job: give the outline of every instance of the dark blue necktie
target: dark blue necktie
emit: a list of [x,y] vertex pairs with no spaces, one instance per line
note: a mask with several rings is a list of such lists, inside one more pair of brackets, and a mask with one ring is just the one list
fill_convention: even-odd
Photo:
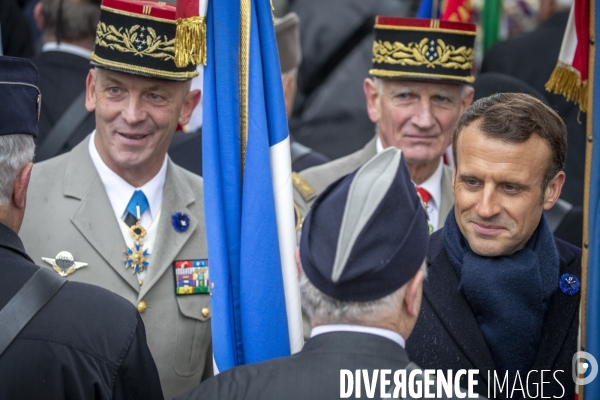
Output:
[[149,208],[149,204],[147,199],[142,190],[136,190],[132,196],[128,204],[126,209],[127,213],[124,219],[125,223],[130,227],[134,225],[137,221],[137,206],[139,206],[139,212],[140,218],[143,213]]

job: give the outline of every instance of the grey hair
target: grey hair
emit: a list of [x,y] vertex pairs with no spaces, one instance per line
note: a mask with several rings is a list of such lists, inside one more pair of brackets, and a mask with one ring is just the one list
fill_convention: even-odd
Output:
[[[335,299],[325,294],[315,287],[308,279],[303,270],[300,282],[300,290],[302,306],[312,321],[315,321],[321,324],[369,324],[396,315],[400,312],[401,305],[404,298],[407,286],[406,284],[392,293],[382,298],[373,301],[361,302],[348,302]],[[427,263],[425,260],[420,267],[420,271],[427,277]]]
[[11,197],[16,179],[26,165],[33,160],[35,149],[35,144],[32,136],[24,134],[14,134],[10,135],[4,135],[0,136],[0,206],[5,206],[10,204]]

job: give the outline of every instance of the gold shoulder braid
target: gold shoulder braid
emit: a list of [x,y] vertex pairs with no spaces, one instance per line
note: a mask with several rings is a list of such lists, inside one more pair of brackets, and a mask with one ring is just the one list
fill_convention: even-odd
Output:
[[296,172],[292,172],[292,183],[294,187],[300,194],[304,200],[308,202],[317,196],[316,192],[310,184]]
[[295,230],[297,233],[300,229],[302,225],[303,219],[301,215],[300,211],[296,203],[294,201],[293,203],[295,218]]
[[456,47],[452,45],[446,45],[444,41],[440,39],[436,41],[425,38],[418,43],[412,42],[407,45],[399,42],[393,42],[378,40],[373,43],[373,64],[398,64],[404,66],[425,66],[429,68],[434,68],[438,66],[445,68],[469,70],[472,68],[474,57],[474,50],[465,46]]

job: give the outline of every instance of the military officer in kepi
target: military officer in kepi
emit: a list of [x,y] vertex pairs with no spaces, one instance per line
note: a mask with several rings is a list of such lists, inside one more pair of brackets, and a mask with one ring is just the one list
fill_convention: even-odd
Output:
[[31,177],[32,189],[21,233],[25,246],[36,262],[71,280],[94,284],[113,291],[136,305],[146,327],[149,347],[156,362],[164,395],[171,398],[190,389],[212,373],[209,284],[210,280],[204,220],[202,179],[172,163],[167,154],[167,148],[178,125],[186,125],[201,96],[200,90],[190,90],[191,79],[197,75],[195,64],[177,67],[174,60],[176,43],[176,8],[172,5],[147,1],[103,0],[94,51],[90,56],[91,67],[86,84],[86,108],[96,114],[96,130],[68,153],[35,165]]
[[[0,399],[137,399],[158,400],[163,398],[157,369],[148,348],[143,322],[135,307],[121,297],[97,286],[66,280],[53,271],[35,265],[26,252],[18,234],[24,215],[35,147],[34,138],[38,136],[41,98],[37,68],[27,59],[0,56],[0,168],[0,283]],[[69,270],[82,267],[83,263],[74,263],[66,253],[61,253],[58,263]]]
[[376,125],[376,134],[361,150],[329,163],[304,170],[294,177],[294,200],[301,217],[305,216],[316,198],[327,186],[341,177],[353,171],[386,148],[393,146],[402,150],[410,175],[427,207],[431,232],[441,228],[454,202],[451,183],[451,168],[443,164],[443,156],[451,142],[454,127],[462,114],[472,101],[474,92],[470,83],[474,82],[473,68],[476,28],[475,24],[423,19],[386,17],[378,16],[375,23],[375,39],[373,45],[371,77],[364,80],[364,90],[369,117]]

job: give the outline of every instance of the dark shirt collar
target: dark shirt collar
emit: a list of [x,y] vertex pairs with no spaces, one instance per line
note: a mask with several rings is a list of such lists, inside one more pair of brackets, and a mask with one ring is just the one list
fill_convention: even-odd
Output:
[[17,233],[7,226],[0,222],[0,246],[16,252],[20,254],[29,260],[33,262],[30,257],[26,254],[25,249],[22,242]]

